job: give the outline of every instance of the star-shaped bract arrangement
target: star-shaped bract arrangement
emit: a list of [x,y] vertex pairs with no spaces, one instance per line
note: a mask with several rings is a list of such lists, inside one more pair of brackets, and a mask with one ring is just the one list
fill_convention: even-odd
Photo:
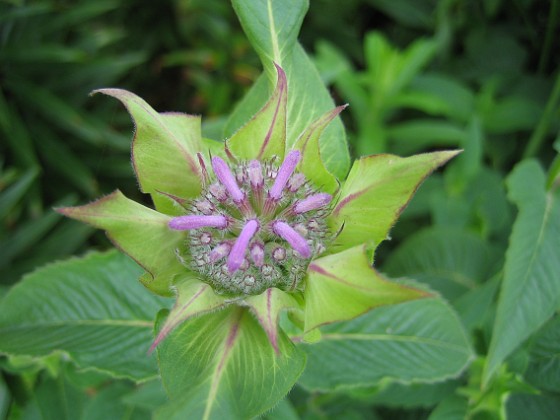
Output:
[[[289,311],[293,323],[301,329],[301,340],[321,325],[354,318],[378,306],[398,303],[427,296],[425,291],[387,280],[372,268],[371,257],[376,246],[388,237],[388,232],[422,181],[435,169],[456,155],[458,151],[443,151],[403,158],[386,154],[364,157],[355,162],[346,180],[337,180],[324,165],[319,146],[321,133],[346,106],[338,107],[312,122],[297,139],[286,139],[287,80],[283,70],[277,66],[278,78],[274,93],[260,111],[218,148],[217,143],[201,138],[200,117],[176,113],[158,113],[136,95],[120,89],[104,89],[96,91],[116,98],[124,104],[137,125],[132,146],[133,164],[142,192],[150,194],[155,206],[155,211],[131,200],[118,191],[85,206],[58,209],[61,213],[105,230],[114,244],[138,262],[147,271],[139,280],[153,292],[165,296],[176,295],[176,304],[161,327],[153,344],[152,350],[179,325],[198,315],[216,316],[217,311],[236,306],[252,313],[265,332],[276,353],[293,345],[277,325],[281,311]],[[238,331],[239,322],[232,324],[231,334]]]

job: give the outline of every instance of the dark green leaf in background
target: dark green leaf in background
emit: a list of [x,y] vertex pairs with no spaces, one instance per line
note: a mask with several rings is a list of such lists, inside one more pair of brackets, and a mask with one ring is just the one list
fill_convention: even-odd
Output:
[[171,401],[157,412],[156,418],[164,420],[192,418],[210,419],[239,418],[252,418],[275,406],[280,399],[286,395],[302,372],[305,362],[305,355],[291,343],[283,333],[279,336],[278,353],[273,349],[264,331],[250,312],[245,308],[231,306],[223,310],[193,319],[178,327],[158,348],[158,356],[162,381]]
[[157,311],[168,302],[151,294],[139,284],[137,278],[142,272],[135,262],[115,251],[104,254],[91,254],[84,258],[52,264],[27,276],[4,297],[0,304],[0,352],[9,355],[26,355],[41,358],[58,351],[67,354],[78,366],[98,369],[118,377],[125,377],[140,381],[156,376],[157,370],[154,358],[146,354],[152,340],[153,320]]
[[459,375],[473,357],[469,342],[457,315],[441,298],[427,298],[405,303],[377,308],[373,311],[354,320],[335,324],[322,328],[321,340],[315,344],[301,345],[308,355],[307,367],[299,383],[310,390],[331,390],[347,387],[374,385],[383,379],[390,378],[406,383],[415,382],[436,382]]
[[508,355],[549,319],[560,306],[560,260],[557,253],[560,248],[560,194],[558,190],[546,191],[546,180],[544,172],[535,160],[526,160],[517,166],[507,180],[510,198],[518,205],[519,212],[513,228],[506,257],[504,277],[497,309],[496,319],[485,372],[485,381],[489,379]]

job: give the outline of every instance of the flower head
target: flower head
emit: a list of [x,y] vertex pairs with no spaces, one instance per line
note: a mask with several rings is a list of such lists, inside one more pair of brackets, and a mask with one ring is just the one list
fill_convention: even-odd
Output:
[[133,163],[142,191],[151,195],[156,209],[152,210],[126,198],[118,191],[89,205],[60,209],[62,213],[105,230],[114,243],[138,262],[147,271],[140,281],[156,294],[177,296],[177,301],[154,342],[153,348],[178,325],[196,315],[211,314],[230,305],[239,305],[250,310],[264,329],[272,346],[279,352],[279,340],[287,341],[287,337],[277,329],[280,311],[291,310],[293,322],[301,328],[303,337],[318,326],[355,317],[377,306],[424,297],[425,292],[386,280],[371,267],[373,249],[388,236],[388,232],[420,183],[430,172],[454,156],[458,152],[440,152],[404,158],[390,155],[369,156],[355,162],[346,180],[338,180],[324,163],[320,140],[322,131],[346,106],[338,107],[315,120],[295,139],[287,138],[287,83],[283,70],[277,66],[278,80],[271,98],[255,116],[222,144],[201,139],[200,118],[176,113],[158,113],[133,93],[116,89],[98,91],[117,98],[126,106],[137,125],[133,145]]

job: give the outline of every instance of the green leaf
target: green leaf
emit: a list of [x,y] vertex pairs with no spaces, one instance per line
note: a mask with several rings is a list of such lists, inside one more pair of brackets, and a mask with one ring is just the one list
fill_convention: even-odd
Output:
[[509,196],[520,209],[511,234],[504,269],[504,278],[498,303],[494,328],[484,375],[484,383],[488,381],[507,356],[528,337],[545,323],[560,306],[560,260],[557,255],[560,248],[560,193],[545,190],[546,180],[544,172],[535,160],[527,160],[517,165],[507,180]]
[[203,283],[198,280],[196,275],[191,274],[177,283],[173,288],[177,298],[174,306],[160,330],[150,349],[150,352],[177,326],[191,317],[199,315],[222,308],[229,303],[226,298],[216,294],[209,284]]
[[283,159],[285,150],[286,128],[287,86],[286,76],[283,69],[277,66],[277,70],[278,78],[275,91],[268,101],[258,113],[246,124],[231,136],[226,142],[226,147],[237,157],[245,160],[258,159],[269,159],[276,155]]
[[514,393],[508,397],[505,406],[505,415],[508,420],[524,420],[528,419],[553,420],[557,418],[560,411],[560,401],[557,395],[530,395],[519,393]]
[[308,355],[308,363],[299,383],[308,389],[328,391],[345,387],[366,386],[374,385],[387,378],[406,383],[415,382],[436,382],[458,376],[473,356],[467,337],[457,316],[449,306],[440,298],[427,298],[378,308],[356,319],[323,327],[321,341],[315,344],[306,344],[301,346]]
[[329,220],[329,224],[333,232],[337,231],[343,226],[342,230],[336,239],[332,247],[337,251],[347,249],[359,244],[372,243],[376,246],[382,241],[388,238],[389,231],[423,180],[435,169],[457,155],[460,151],[443,151],[402,158],[392,155],[375,155],[363,158],[355,162],[341,191]]
[[466,398],[454,395],[446,398],[439,404],[435,408],[430,415],[429,420],[463,420],[467,418],[468,402]]
[[84,411],[84,407],[87,400],[87,395],[67,381],[63,376],[53,379],[49,378],[45,378],[34,391],[32,400],[25,410],[23,418],[53,420],[71,420],[81,418]]
[[132,149],[133,163],[142,191],[146,193],[150,193],[157,209],[162,212],[175,215],[177,211],[170,202],[155,192],[164,192],[182,198],[189,198],[196,197],[201,192],[201,182],[198,163],[195,154],[202,150],[200,117],[177,113],[157,113],[142,99],[130,92],[119,89],[103,89],[92,92],[105,94],[114,97],[123,103],[132,117],[136,126]]
[[[268,93],[268,81],[274,81],[273,62],[280,64],[286,73],[288,83],[287,126],[287,147],[291,148],[304,130],[314,121],[335,107],[333,101],[324,85],[316,68],[296,39],[300,24],[307,9],[307,1],[298,0],[290,2],[285,2],[270,0],[234,0],[234,6],[243,27],[254,47],[258,51],[268,77],[260,77],[232,114],[225,128],[226,136],[238,128],[256,112],[258,104],[262,104]],[[328,171],[340,179],[345,178],[350,162],[345,133],[340,118],[336,118],[325,131],[320,139],[321,155]]]
[[3,378],[4,377],[0,377],[0,418],[7,418],[7,414],[9,410],[11,401],[11,395],[9,390]]
[[273,407],[286,395],[304,369],[305,357],[282,332],[279,338],[279,353],[275,352],[262,328],[246,308],[231,306],[224,310],[192,319],[176,329],[169,339],[162,342],[158,348],[158,356],[162,380],[171,401],[156,413],[156,418],[165,420],[191,418],[211,419],[234,418],[252,418]]
[[140,279],[148,288],[158,294],[171,295],[170,287],[174,276],[187,270],[178,260],[175,254],[175,250],[182,247],[184,242],[184,233],[169,229],[168,224],[170,217],[150,209],[125,197],[120,191],[117,190],[111,194],[85,206],[61,208],[57,211],[67,216],[107,231],[108,236],[114,244],[130,256],[149,272]]
[[408,277],[427,284],[447,298],[452,300],[475,288],[492,274],[491,270],[494,260],[494,256],[486,242],[476,235],[467,231],[438,227],[432,227],[417,232],[411,236],[388,257],[383,269],[390,277]]
[[0,304],[0,352],[9,355],[25,355],[43,358],[57,351],[66,354],[81,368],[94,368],[118,377],[126,377],[140,382],[158,374],[154,359],[146,355],[152,336],[154,314],[168,302],[149,293],[135,280],[142,270],[131,260],[116,251],[103,254],[91,254],[82,259],[75,259],[50,265],[27,276],[7,294]]
[[284,67],[286,59],[291,53],[295,45],[303,19],[309,6],[309,0],[292,0],[288,3],[274,0],[233,0],[232,4],[246,35],[258,54],[268,73],[269,79],[272,80],[275,72],[272,62]]
[[363,247],[358,246],[336,254],[314,260],[309,266],[305,292],[305,333],[319,326],[337,321],[348,320],[363,314],[372,309],[383,305],[387,305],[428,296],[428,293],[414,288],[391,282],[384,278],[371,267]]
[[249,307],[266,333],[270,343],[277,352],[279,351],[278,342],[279,331],[278,327],[279,317],[282,311],[299,308],[298,302],[292,295],[284,292],[276,288],[270,288],[260,295],[247,297],[243,303]]
[[531,344],[529,358],[529,364],[524,375],[526,380],[539,388],[553,392],[560,392],[560,317],[557,316],[544,326],[542,330],[537,334],[534,340]]
[[326,170],[322,159],[319,144],[319,140],[323,131],[328,125],[346,106],[340,106],[326,113],[313,123],[304,131],[296,142],[294,148],[302,151],[302,160],[299,165],[299,170],[318,188],[324,191],[332,194],[338,187],[338,183],[335,177]]

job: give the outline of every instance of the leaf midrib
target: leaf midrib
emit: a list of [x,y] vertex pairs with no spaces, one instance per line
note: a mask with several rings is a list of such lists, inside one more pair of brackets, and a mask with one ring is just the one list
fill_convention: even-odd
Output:
[[4,327],[0,327],[0,332],[14,331],[27,329],[51,327],[84,326],[123,326],[130,327],[153,328],[153,322],[149,321],[133,320],[71,320],[69,321],[61,321],[42,323],[23,324]]
[[397,336],[377,334],[358,334],[355,333],[351,334],[323,334],[321,340],[345,340],[368,341],[385,341],[408,342],[421,343],[452,350],[467,354],[467,355],[471,353],[467,346],[465,347],[428,338],[422,337],[401,335]]

